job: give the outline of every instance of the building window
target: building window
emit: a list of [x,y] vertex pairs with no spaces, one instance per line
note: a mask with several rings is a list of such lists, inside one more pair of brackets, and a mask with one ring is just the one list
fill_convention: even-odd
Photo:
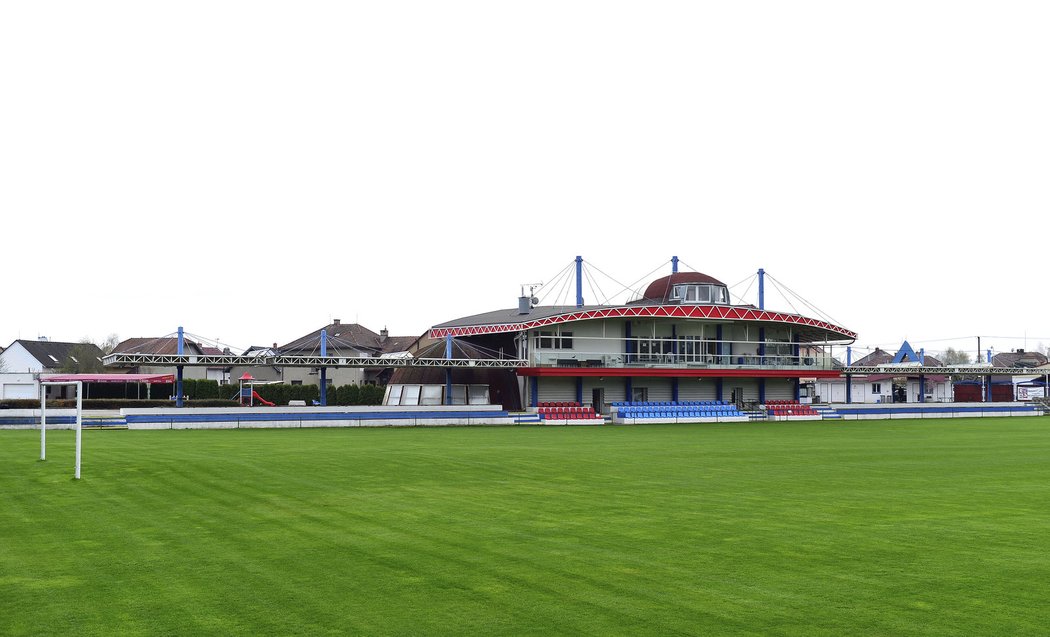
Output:
[[881,383],[872,383],[871,386],[872,390],[871,394],[881,394]]
[[573,349],[572,332],[563,332],[541,331],[537,333],[537,349]]
[[644,387],[636,387],[632,389],[632,402],[644,402],[648,401],[648,388]]
[[706,303],[724,304],[728,303],[728,293],[726,288],[722,286],[707,284],[680,284],[673,287],[669,299],[672,301],[676,301],[684,303]]
[[300,380],[292,380],[290,384],[294,386],[297,385],[302,385],[302,381]]

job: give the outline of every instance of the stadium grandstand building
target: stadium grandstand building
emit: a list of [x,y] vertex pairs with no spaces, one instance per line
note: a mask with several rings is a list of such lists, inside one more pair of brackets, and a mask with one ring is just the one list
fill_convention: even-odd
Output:
[[539,306],[536,297],[522,295],[516,307],[456,319],[431,327],[428,336],[464,356],[520,359],[516,367],[470,370],[415,369],[394,371],[386,404],[422,404],[426,393],[433,404],[443,404],[442,392],[456,386],[453,404],[469,402],[470,387],[487,383],[491,400],[509,410],[535,408],[548,403],[574,403],[603,413],[611,403],[661,401],[724,401],[740,406],[779,400],[808,402],[819,379],[840,377],[839,365],[832,355],[833,346],[852,344],[857,334],[825,320],[764,309],[763,270],[759,270],[759,306],[732,304],[726,283],[701,272],[679,272],[674,258],[672,274],[652,280],[638,298],[619,305],[583,305],[581,259],[576,259],[576,305]]

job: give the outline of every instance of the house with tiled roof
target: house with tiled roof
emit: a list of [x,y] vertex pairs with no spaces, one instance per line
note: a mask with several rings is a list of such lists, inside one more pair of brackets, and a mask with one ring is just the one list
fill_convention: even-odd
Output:
[[1033,398],[1042,398],[1046,396],[1047,385],[1050,363],[1047,356],[1040,352],[1017,349],[1013,351],[995,354],[992,358],[992,366],[997,367],[1008,367],[1029,369],[1033,372],[1031,376],[992,376],[993,394],[996,388],[1004,387],[1010,384],[1010,396],[1003,395],[1001,399],[1022,400],[1029,400]]
[[[0,353],[0,367],[5,371],[0,376],[0,398],[34,398],[39,395],[34,375],[42,373],[52,373],[100,366],[103,353],[97,346],[91,343],[76,343],[45,340],[20,340],[15,341]],[[49,389],[48,396],[65,397],[69,388],[63,387]]]
[[74,367],[82,362],[77,356],[83,357],[88,356],[100,363],[103,352],[93,343],[75,343],[44,340],[19,340],[15,341],[0,353],[0,357],[4,362],[5,369],[11,373],[54,373]]
[[[330,323],[275,349],[282,355],[320,356],[322,331],[325,335],[327,355],[339,357],[362,357],[395,356],[416,346],[419,338],[414,336],[390,336],[386,327],[377,333],[357,323],[343,324],[339,318]],[[326,369],[327,385],[336,386],[352,384],[384,384],[389,377],[389,369],[341,367]],[[320,368],[287,367],[282,370],[281,380],[291,384],[318,384]]]
[[[178,353],[178,339],[174,337],[136,337],[127,339],[117,344],[114,351],[123,353],[138,354],[171,355]],[[152,366],[146,365],[128,368],[129,373],[160,374],[176,374],[177,370],[171,366]],[[210,368],[191,366],[184,366],[183,377],[187,379],[199,379],[212,378],[216,375]],[[183,352],[190,355],[199,355],[205,353],[205,346],[188,339],[184,339]]]
[[[944,375],[894,374],[877,374],[865,375],[853,374],[851,378],[850,403],[904,403],[927,402],[952,402],[953,391],[949,376]],[[944,364],[936,357],[920,352],[916,353],[906,341],[896,354],[877,347],[870,353],[851,362],[855,366],[869,367],[892,364],[899,356],[899,363],[939,367]],[[817,395],[820,402],[846,403],[846,378],[820,379],[817,385]]]

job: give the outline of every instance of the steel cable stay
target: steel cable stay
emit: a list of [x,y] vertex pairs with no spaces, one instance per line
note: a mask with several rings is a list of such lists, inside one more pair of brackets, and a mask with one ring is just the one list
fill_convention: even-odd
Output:
[[[829,322],[838,325],[842,325],[839,321],[813,304],[786,285],[780,282],[766,271],[766,276],[772,281],[779,290],[782,288],[787,291],[804,305],[805,307],[814,312],[821,318]],[[790,300],[785,296],[785,300],[790,304]],[[783,291],[780,292],[783,296]]]

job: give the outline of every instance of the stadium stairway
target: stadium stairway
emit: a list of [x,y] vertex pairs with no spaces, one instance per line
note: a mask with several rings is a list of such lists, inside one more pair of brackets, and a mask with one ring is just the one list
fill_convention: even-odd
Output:
[[537,413],[520,412],[511,414],[514,418],[514,424],[543,424],[543,420],[539,414]]
[[119,410],[113,410],[111,411],[94,411],[89,414],[83,414],[81,424],[83,429],[126,429],[128,428],[126,419],[121,415]]
[[828,404],[812,404],[811,407],[821,415],[822,419],[826,420],[833,419],[841,419],[841,415]]

